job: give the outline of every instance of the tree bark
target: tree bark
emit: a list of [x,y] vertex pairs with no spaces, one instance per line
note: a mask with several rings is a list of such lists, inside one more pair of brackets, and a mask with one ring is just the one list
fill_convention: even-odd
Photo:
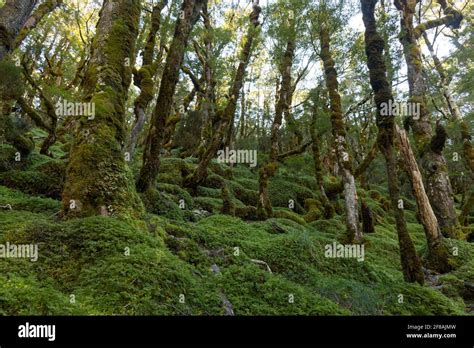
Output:
[[258,19],[262,9],[258,5],[258,0],[253,0],[253,10],[250,15],[251,25],[246,35],[243,39],[244,44],[240,57],[240,62],[236,71],[229,93],[229,99],[224,109],[217,112],[219,119],[219,124],[217,129],[213,135],[206,149],[202,154],[197,167],[193,174],[186,178],[185,182],[185,186],[195,188],[207,177],[207,168],[210,162],[215,156],[223,140],[235,114],[238,98],[242,87],[246,69],[250,59],[253,43],[257,33],[257,29],[260,24]]
[[[455,237],[458,225],[454,206],[453,193],[448,173],[446,161],[442,154],[444,143],[438,142],[444,138],[439,137],[439,131],[433,136],[429,112],[426,100],[426,84],[422,70],[422,60],[421,51],[417,40],[425,30],[435,27],[433,21],[418,25],[415,29],[413,24],[415,8],[417,3],[415,0],[394,0],[396,8],[401,12],[402,16],[400,21],[401,27],[400,41],[403,47],[407,68],[407,73],[409,86],[410,102],[418,104],[420,113],[417,119],[411,118],[409,122],[412,128],[424,176],[427,193],[443,234]],[[458,27],[460,20],[458,15],[446,4],[445,0],[438,1],[442,6],[446,15],[449,20],[437,21],[438,25],[444,24],[454,27]]]
[[13,50],[15,46],[15,40],[23,27],[27,21],[37,2],[37,0],[25,0],[21,1],[11,0],[7,0],[4,6],[0,10],[0,60],[3,60],[5,56]]
[[396,125],[396,133],[402,155],[404,159],[404,163],[412,184],[413,193],[416,199],[420,218],[426,235],[429,253],[428,263],[429,267],[443,273],[450,271],[452,268],[449,262],[449,256],[448,251],[443,241],[443,237],[439,227],[437,219],[431,206],[423,184],[422,177],[420,172],[414,155],[408,140],[405,130],[400,128]]
[[53,11],[63,3],[63,0],[46,0],[38,6],[38,7],[29,17],[23,26],[19,33],[14,42],[14,48],[18,47],[26,37],[30,31],[36,27],[43,18]]
[[140,15],[140,0],[105,0],[101,9],[95,37],[91,49],[91,59],[86,72],[82,87],[86,102],[94,103],[96,112],[93,120],[82,119],[73,142],[66,174],[66,181],[62,197],[63,209],[63,216],[68,217],[98,215],[111,215],[125,218],[138,216],[142,213],[143,207],[133,185],[131,174],[126,165],[122,151],[122,147],[126,139],[125,118],[125,104],[131,79],[131,63],[133,59]]
[[[394,129],[395,125],[393,117],[389,115],[382,116],[381,111],[383,105],[393,99],[391,87],[387,77],[387,71],[384,54],[385,42],[378,32],[374,12],[378,0],[361,0],[361,5],[363,16],[363,20],[365,27],[365,50],[366,54],[371,86],[374,92],[374,96],[377,109],[376,120],[379,132],[376,142],[380,151],[383,155],[385,159],[389,191],[392,207],[394,211],[397,232],[400,250],[400,258],[405,281],[410,282],[416,282],[423,284],[424,280],[424,276],[421,268],[421,264],[414,245],[408,231],[403,208],[399,206],[400,198],[400,192],[398,179],[397,166],[394,151]],[[406,146],[411,146],[408,142]]]
[[358,208],[358,202],[355,181],[351,161],[347,147],[345,127],[342,114],[341,99],[338,90],[337,72],[334,66],[334,61],[331,55],[330,48],[330,38],[328,29],[323,27],[320,32],[321,51],[320,55],[323,62],[326,84],[330,100],[331,121],[333,132],[337,158],[344,187],[345,209],[346,217],[347,237],[350,242],[354,241],[358,242],[362,240],[363,236],[359,227]]
[[156,180],[158,174],[160,163],[160,153],[165,133],[166,123],[171,111],[173,104],[173,97],[179,78],[179,73],[187,44],[191,31],[198,19],[202,8],[206,0],[184,0],[181,8],[182,14],[178,18],[173,39],[167,57],[155,109],[152,116],[151,123],[146,142],[143,157],[143,163],[136,186],[138,191],[144,192],[153,186]]
[[260,219],[265,219],[273,216],[273,212],[268,192],[268,182],[276,173],[278,166],[278,159],[280,134],[280,129],[282,122],[283,116],[289,107],[288,102],[288,95],[291,91],[291,72],[295,49],[296,48],[294,40],[289,40],[287,43],[286,49],[281,61],[280,68],[281,80],[278,98],[275,108],[275,114],[271,130],[271,146],[269,160],[267,164],[259,170],[259,198],[257,206],[257,217]]
[[154,80],[156,75],[159,58],[155,63],[153,58],[155,47],[156,37],[161,25],[161,12],[167,4],[167,0],[163,0],[153,7],[149,32],[147,36],[146,43],[143,55],[143,61],[141,67],[135,75],[135,83],[140,89],[140,93],[134,103],[135,122],[130,135],[126,149],[132,159],[135,149],[136,143],[146,121],[146,111],[149,104],[153,100],[154,86]]

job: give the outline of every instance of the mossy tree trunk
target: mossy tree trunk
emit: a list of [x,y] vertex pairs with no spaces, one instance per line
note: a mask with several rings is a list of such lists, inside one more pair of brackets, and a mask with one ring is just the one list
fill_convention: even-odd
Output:
[[26,100],[22,97],[18,99],[18,104],[22,107],[23,111],[29,115],[33,120],[37,126],[42,128],[48,132],[48,135],[41,145],[40,153],[45,155],[52,156],[48,149],[56,142],[57,137],[57,133],[56,133],[58,121],[58,116],[56,113],[56,109],[51,98],[46,94],[44,90],[37,81],[33,78],[32,69],[29,67],[27,62],[23,60],[22,64],[24,71],[24,77],[28,82],[38,93],[42,103],[42,105],[49,119],[49,122],[44,122],[39,114],[31,106],[27,104]]
[[328,29],[324,26],[320,32],[321,51],[320,56],[323,61],[326,85],[329,94],[330,102],[331,121],[339,170],[344,186],[345,209],[346,217],[347,236],[349,241],[361,241],[363,237],[359,227],[358,208],[358,203],[355,180],[354,178],[351,159],[349,155],[346,139],[346,134],[341,105],[341,98],[338,91],[337,73],[335,67],[334,61],[330,51],[330,38]]
[[394,212],[399,243],[402,269],[405,281],[423,283],[424,279],[420,261],[412,240],[408,232],[403,207],[399,205],[400,195],[397,167],[394,150],[394,130],[395,124],[392,116],[381,116],[381,110],[383,105],[393,99],[391,87],[388,80],[384,54],[385,42],[378,32],[374,12],[378,0],[361,0],[361,5],[365,30],[365,46],[371,86],[374,92],[377,110],[376,121],[379,131],[377,142],[379,148],[385,159],[389,192],[392,206]]
[[[470,131],[467,123],[463,121],[461,124],[461,135],[463,143],[463,158],[467,168],[470,170],[471,174],[474,173],[474,149],[472,145]],[[474,196],[474,189],[471,188],[468,198],[465,203],[462,209],[460,216],[460,220],[462,224],[466,225],[469,223],[468,218],[469,213],[473,210]]]
[[195,41],[195,50],[202,65],[204,72],[203,76],[205,83],[205,89],[202,95],[202,101],[201,105],[202,115],[202,122],[200,136],[200,141],[196,151],[197,156],[200,157],[209,145],[210,140],[212,140],[213,120],[216,114],[216,96],[215,92],[216,82],[214,74],[215,69],[212,58],[213,54],[213,35],[214,32],[209,15],[207,5],[203,9],[203,15],[205,31],[204,40],[204,48],[200,47]]
[[81,119],[73,141],[66,173],[66,180],[62,198],[64,216],[68,217],[98,215],[112,215],[122,217],[138,216],[142,211],[142,204],[134,188],[132,178],[121,149],[126,140],[125,117],[125,104],[131,79],[131,67],[134,57],[135,42],[138,34],[138,26],[140,15],[140,0],[105,0],[101,9],[95,37],[91,49],[91,57],[82,86],[85,101],[95,104],[95,116],[93,120]]
[[[469,171],[471,178],[474,172],[474,149],[472,145],[468,124],[462,118],[460,110],[452,95],[451,89],[449,85],[450,80],[447,72],[444,68],[442,63],[437,56],[433,46],[426,33],[427,32],[423,32],[423,37],[434,63],[435,68],[440,76],[440,83],[443,95],[451,115],[452,121],[460,125],[461,133],[461,138],[463,149],[463,159]],[[474,200],[474,190],[470,190],[468,199],[462,209],[459,219],[462,224],[467,224],[467,215],[472,209],[472,203]]]
[[240,61],[230,88],[229,93],[228,101],[224,109],[217,111],[219,122],[217,129],[214,133],[206,149],[202,153],[197,167],[193,174],[186,178],[185,182],[185,186],[195,188],[207,177],[207,168],[212,159],[216,156],[217,152],[223,141],[230,125],[233,121],[237,105],[238,98],[243,85],[246,69],[249,63],[252,51],[253,43],[258,32],[259,20],[261,9],[258,4],[258,0],[253,0],[253,10],[250,15],[250,19],[251,25],[247,33],[243,39],[242,50],[240,54]]
[[15,46],[15,41],[24,25],[27,21],[34,8],[38,1],[36,0],[24,0],[20,1],[12,0],[7,0],[4,6],[0,8],[0,60],[3,60],[7,54],[13,50]]
[[443,234],[447,236],[456,236],[458,226],[454,204],[453,194],[446,161],[442,153],[445,137],[442,131],[438,131],[433,135],[429,111],[426,100],[426,84],[422,69],[422,56],[420,47],[417,41],[426,30],[444,24],[457,29],[463,17],[443,0],[438,1],[443,9],[445,17],[420,24],[414,28],[414,16],[417,0],[395,0],[395,6],[401,13],[401,32],[399,37],[403,47],[406,63],[410,97],[409,102],[419,104],[419,115],[415,118],[411,117],[408,122],[412,127],[421,167],[423,171],[427,193]]
[[[37,3],[37,0],[27,0],[21,1],[7,0],[4,5],[0,9],[0,61],[4,60],[2,69],[2,73],[6,73],[6,70],[11,71],[12,75],[16,74],[14,64],[6,61],[8,56],[15,47],[15,41]],[[0,91],[2,91],[2,95],[0,95],[0,134],[6,141],[14,146],[20,153],[22,158],[26,158],[34,148],[34,142],[16,129],[13,121],[10,116],[12,107],[16,99],[20,97],[23,91],[18,90],[18,93],[11,93],[10,89],[15,90],[19,89],[8,85],[11,82],[9,78],[2,76]]]
[[165,130],[168,118],[172,110],[174,93],[179,79],[179,73],[190,34],[199,17],[201,11],[206,0],[184,0],[176,24],[173,39],[168,52],[155,109],[152,116],[151,122],[146,141],[143,157],[143,164],[136,185],[138,191],[143,192],[154,186],[158,174],[160,162],[160,153],[165,135]]
[[296,45],[294,39],[290,39],[287,43],[286,48],[280,66],[281,79],[277,102],[275,108],[275,114],[271,129],[271,135],[270,139],[271,143],[270,154],[268,163],[259,170],[259,198],[257,208],[257,218],[262,219],[272,217],[273,213],[271,203],[268,192],[268,182],[276,173],[278,166],[278,159],[280,134],[280,129],[284,115],[287,111],[289,107],[288,103],[289,99],[288,97],[291,87],[291,72]]
[[153,100],[154,86],[154,81],[161,55],[154,62],[154,54],[157,34],[160,29],[161,23],[161,12],[167,4],[167,0],[163,0],[153,7],[150,22],[150,28],[147,37],[142,59],[142,66],[134,75],[134,82],[136,86],[140,88],[140,93],[135,100],[134,104],[135,122],[130,135],[126,148],[126,150],[132,159],[135,149],[136,143],[138,139],[139,135],[143,128],[146,120],[146,111],[149,104]]
[[318,116],[320,108],[320,97],[321,91],[319,87],[315,90],[315,94],[313,102],[312,116],[310,125],[311,147],[313,155],[314,168],[317,190],[323,204],[325,216],[325,218],[332,218],[334,214],[334,208],[331,204],[327,196],[324,186],[323,168],[323,164],[321,158],[321,145],[320,140],[321,136],[318,132],[317,121],[318,123]]

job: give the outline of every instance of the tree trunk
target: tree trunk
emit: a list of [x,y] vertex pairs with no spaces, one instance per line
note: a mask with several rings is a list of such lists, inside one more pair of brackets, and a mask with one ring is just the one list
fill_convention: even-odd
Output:
[[38,6],[38,7],[29,17],[23,26],[15,40],[14,44],[14,48],[18,47],[26,37],[30,31],[36,27],[43,18],[62,4],[64,0],[46,0]]
[[132,158],[135,150],[136,143],[146,121],[146,111],[149,104],[153,98],[154,88],[154,81],[158,66],[159,58],[154,64],[153,60],[153,56],[155,48],[156,37],[161,25],[161,12],[167,3],[167,0],[162,0],[160,3],[154,6],[152,11],[150,29],[147,38],[143,56],[143,62],[141,67],[135,75],[135,83],[140,89],[140,93],[134,103],[134,109],[136,121],[132,129],[126,150],[129,154],[130,158]]
[[264,219],[272,217],[273,213],[271,203],[268,192],[268,182],[276,173],[278,166],[278,159],[280,134],[280,129],[284,113],[288,110],[288,94],[290,93],[291,85],[291,72],[295,49],[295,44],[294,40],[288,40],[285,52],[284,53],[280,67],[281,80],[277,103],[275,107],[275,114],[271,130],[271,145],[269,161],[265,166],[260,169],[259,174],[259,198],[257,208],[257,217],[260,219]]
[[21,1],[11,0],[7,0],[4,6],[0,8],[0,60],[3,60],[6,54],[10,53],[14,48],[16,38],[27,21],[37,2],[37,0],[25,0]]
[[329,31],[323,27],[320,32],[321,51],[320,55],[324,65],[324,69],[326,84],[329,94],[330,101],[331,121],[336,149],[336,153],[342,179],[344,186],[345,208],[346,217],[347,237],[350,242],[357,241],[361,241],[363,237],[359,227],[358,208],[358,202],[355,181],[351,161],[347,147],[345,127],[343,119],[341,104],[341,99],[338,90],[337,72],[334,66],[334,61],[331,55],[330,48],[330,40]]
[[411,181],[414,195],[416,199],[420,218],[424,228],[429,250],[429,256],[428,263],[430,267],[442,273],[451,270],[448,251],[444,243],[437,219],[431,206],[423,184],[422,177],[420,172],[414,155],[408,140],[405,130],[401,129],[395,125],[398,140],[406,169]]
[[448,173],[446,161],[442,154],[444,142],[438,131],[433,137],[432,127],[430,121],[430,116],[426,100],[426,84],[422,70],[422,60],[421,51],[417,39],[428,29],[444,24],[454,27],[458,27],[460,20],[457,12],[448,7],[444,0],[439,1],[443,8],[446,15],[442,20],[429,21],[419,25],[415,28],[413,24],[416,1],[412,0],[395,0],[395,5],[402,15],[400,23],[401,27],[400,41],[403,47],[406,62],[410,96],[410,102],[419,104],[419,114],[416,119],[412,117],[409,123],[412,128],[424,176],[427,193],[443,234],[447,236],[456,236],[458,225],[454,205],[453,193]]
[[236,109],[238,97],[242,88],[246,69],[250,59],[253,43],[257,33],[257,29],[259,25],[259,16],[262,10],[258,5],[258,0],[253,0],[253,10],[250,15],[250,20],[252,24],[243,40],[244,44],[240,57],[240,61],[229,92],[229,98],[225,108],[216,112],[219,117],[219,124],[217,129],[214,133],[207,147],[200,157],[200,160],[196,169],[193,174],[186,178],[185,182],[185,186],[195,188],[207,177],[207,168],[210,162],[215,156],[219,148],[234,117]]
[[158,174],[160,162],[160,153],[165,133],[166,123],[172,109],[174,92],[179,79],[179,73],[187,44],[191,31],[198,19],[202,8],[206,0],[184,0],[181,9],[183,15],[179,16],[176,24],[174,36],[168,53],[155,109],[152,116],[151,123],[146,142],[143,157],[143,164],[137,182],[137,190],[143,192],[152,187],[155,183]]
[[93,120],[81,119],[81,129],[77,130],[70,154],[69,162],[66,172],[66,181],[62,197],[63,215],[68,217],[98,215],[112,215],[126,218],[132,216],[137,217],[143,210],[141,202],[134,188],[131,174],[126,165],[122,151],[122,147],[126,139],[125,118],[125,104],[131,79],[131,70],[130,65],[133,59],[140,15],[140,0],[105,0],[101,9],[95,37],[92,46],[91,59],[86,71],[82,88],[87,102],[94,103],[96,112]]
[[[444,97],[453,121],[454,122],[460,125],[461,133],[461,139],[463,147],[463,159],[466,165],[466,167],[470,172],[470,176],[472,177],[474,170],[474,151],[471,140],[467,123],[463,120],[458,106],[452,95],[451,89],[449,85],[449,78],[447,73],[443,67],[442,63],[437,56],[434,50],[433,46],[425,32],[423,32],[423,36],[428,48],[436,69],[440,77],[440,83]],[[467,223],[467,216],[472,208],[472,203],[474,200],[474,191],[469,191],[469,197],[463,207],[458,220],[464,225]]]
[[393,99],[391,87],[387,77],[387,71],[383,52],[385,47],[385,42],[377,31],[376,20],[375,21],[374,10],[378,0],[361,0],[362,9],[365,28],[365,49],[367,57],[371,85],[374,92],[377,109],[376,120],[379,131],[376,143],[385,159],[387,174],[389,192],[394,213],[399,243],[401,263],[405,281],[423,283],[424,277],[421,267],[421,263],[416,252],[413,242],[408,232],[404,213],[403,206],[400,207],[400,192],[398,178],[397,165],[394,152],[394,120],[392,116],[382,116],[381,113],[382,106]]
[[329,219],[333,217],[334,213],[334,208],[331,204],[327,196],[324,188],[323,165],[321,159],[320,140],[320,136],[317,131],[317,123],[319,106],[320,98],[320,88],[318,87],[315,92],[316,93],[313,106],[312,117],[310,127],[310,134],[312,142],[311,147],[313,154],[313,158],[317,190],[323,204],[325,218]]

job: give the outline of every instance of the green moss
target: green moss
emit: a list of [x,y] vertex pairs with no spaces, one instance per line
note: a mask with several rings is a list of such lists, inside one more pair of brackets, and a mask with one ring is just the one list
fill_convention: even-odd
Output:
[[225,269],[220,279],[220,283],[233,306],[236,315],[252,315],[256,313],[264,315],[277,315],[283,313],[290,315],[320,315],[349,314],[349,311],[342,308],[333,302],[313,292],[309,292],[303,287],[284,278],[277,275],[273,276],[267,272],[260,269],[255,265],[248,264],[244,266],[231,266]]
[[10,170],[10,171],[0,174],[0,184],[11,188],[15,188],[25,193],[33,195],[43,195],[47,197],[59,198],[61,194],[62,183],[62,179],[59,177],[52,176],[42,172],[36,171],[32,171]]
[[15,100],[22,96],[24,89],[22,74],[22,69],[18,67],[10,60],[5,59],[0,61],[0,75],[2,78],[0,81],[0,98],[3,101],[11,100]]
[[301,225],[306,225],[306,219],[297,214],[291,211],[287,210],[285,210],[275,209],[273,213],[273,217],[276,218],[292,220],[292,221],[296,222]]
[[209,197],[196,197],[194,200],[196,206],[197,206],[207,211],[214,213],[220,212],[223,204],[222,199]]
[[60,211],[61,205],[59,201],[48,198],[43,198],[27,195],[19,191],[0,186],[0,206],[4,206],[11,205],[12,210],[16,210],[29,211],[35,213],[40,213],[48,215],[52,215],[57,213]]
[[175,197],[175,201],[178,205],[184,201],[185,205],[185,209],[192,209],[193,207],[193,200],[190,194],[185,190],[180,187],[181,186],[171,184],[163,183],[158,183],[157,188],[158,191],[167,193],[172,195]]

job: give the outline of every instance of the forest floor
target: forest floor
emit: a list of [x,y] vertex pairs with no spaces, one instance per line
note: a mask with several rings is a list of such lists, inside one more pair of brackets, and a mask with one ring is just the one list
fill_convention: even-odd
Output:
[[[242,166],[232,168],[224,164],[212,163],[208,179],[194,192],[189,192],[181,187],[185,174],[194,168],[196,161],[174,157],[163,158],[157,188],[162,193],[155,203],[147,205],[147,212],[143,219],[126,221],[99,216],[63,221],[58,218],[65,163],[34,152],[25,163],[17,164],[8,161],[13,149],[3,144],[0,149],[0,206],[12,206],[0,210],[0,244],[38,244],[39,257],[36,262],[19,258],[2,259],[0,263],[0,315],[120,315],[393,315],[439,315],[472,314],[474,274],[474,249],[471,242],[447,239],[448,246],[457,250],[455,259],[456,269],[448,274],[435,275],[436,280],[423,286],[404,282],[401,270],[398,242],[386,190],[374,185],[369,189],[359,189],[358,194],[370,207],[375,219],[375,232],[364,236],[365,253],[363,262],[353,258],[331,258],[325,256],[325,246],[344,239],[343,199],[336,194],[332,200],[337,214],[327,220],[316,211],[310,219],[304,203],[309,199],[317,199],[311,189],[315,184],[311,169],[311,158],[301,155],[289,165],[283,165],[270,185],[270,196],[275,209],[275,217],[265,221],[257,221],[221,214],[223,202],[221,188],[224,182],[229,190],[233,204],[242,211],[257,204],[258,170]],[[406,214],[409,230],[420,256],[427,255],[423,229],[416,219],[416,204],[406,196]],[[59,144],[52,147],[57,159],[63,154]],[[336,183],[336,178],[326,177],[328,187]],[[289,200],[293,200],[294,209],[287,209]]]

